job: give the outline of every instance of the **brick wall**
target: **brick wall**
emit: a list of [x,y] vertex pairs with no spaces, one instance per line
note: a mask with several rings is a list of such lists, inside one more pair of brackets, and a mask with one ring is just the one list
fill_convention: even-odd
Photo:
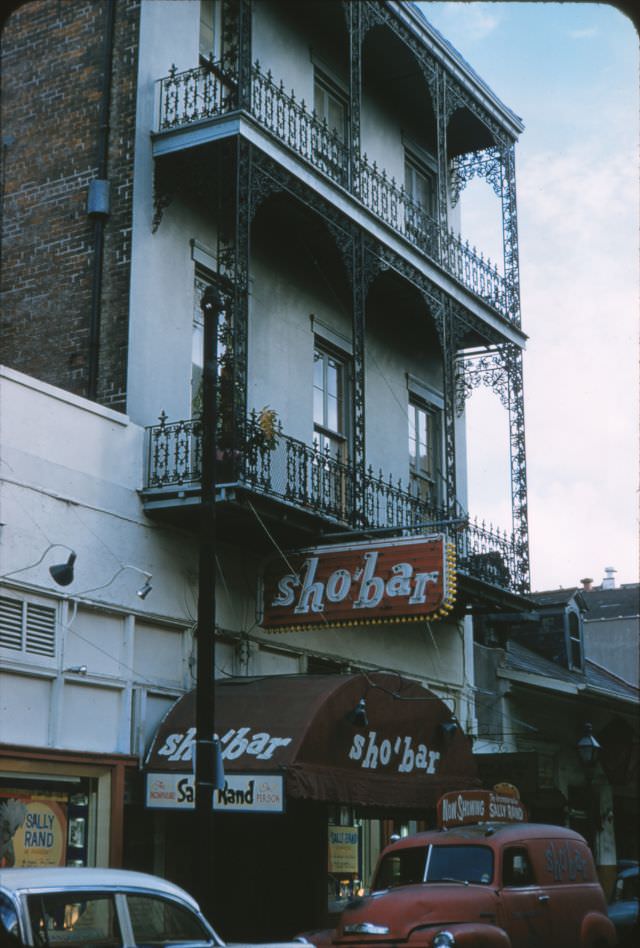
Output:
[[[105,26],[108,0],[33,0],[18,7],[7,20],[2,32],[1,61],[2,193],[0,362],[82,396],[89,394],[89,344],[95,252],[95,224],[86,211],[88,183],[97,176]],[[139,0],[116,0],[107,177],[111,183],[111,214],[105,225],[97,401],[125,411],[133,164]]]

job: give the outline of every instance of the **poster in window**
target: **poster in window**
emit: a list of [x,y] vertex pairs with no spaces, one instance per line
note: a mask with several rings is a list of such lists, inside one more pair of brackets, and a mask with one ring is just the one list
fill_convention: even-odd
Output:
[[46,866],[64,866],[66,859],[67,831],[66,796],[19,789],[15,790],[0,788],[0,868]]
[[328,830],[328,871],[335,874],[352,873],[358,873],[358,828],[353,826],[329,826]]

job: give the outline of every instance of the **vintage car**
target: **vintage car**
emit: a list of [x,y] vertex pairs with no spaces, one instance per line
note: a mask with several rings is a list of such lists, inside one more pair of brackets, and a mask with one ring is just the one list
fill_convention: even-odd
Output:
[[224,948],[224,944],[203,916],[195,900],[181,888],[156,876],[122,870],[68,867],[62,868],[0,869],[0,946],[45,946],[49,948],[60,945],[88,948],[143,948],[171,945]]
[[622,869],[618,875],[612,900],[608,908],[608,914],[616,929],[621,948],[631,948],[640,944],[640,870],[637,864]]
[[[304,938],[315,945],[348,948],[407,945],[411,948],[452,948],[459,945],[480,948],[607,948],[616,944],[616,931],[607,916],[607,906],[587,843],[579,834],[563,827],[522,822],[504,823],[499,818],[406,836],[388,846],[380,856],[369,895],[353,900],[343,912],[335,931],[307,933]],[[482,791],[472,791],[468,811],[504,814],[514,805],[488,792],[484,805],[480,807]],[[465,810],[463,795],[450,805]]]

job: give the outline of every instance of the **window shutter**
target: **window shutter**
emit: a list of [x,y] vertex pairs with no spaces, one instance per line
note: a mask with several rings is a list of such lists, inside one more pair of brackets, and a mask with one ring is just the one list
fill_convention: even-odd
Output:
[[50,657],[55,656],[55,609],[49,607],[28,603],[26,603],[26,651],[30,653]]
[[22,603],[17,600],[0,597],[0,647],[22,651]]
[[55,636],[56,612],[54,608],[4,597],[0,597],[0,647],[47,657],[55,657]]

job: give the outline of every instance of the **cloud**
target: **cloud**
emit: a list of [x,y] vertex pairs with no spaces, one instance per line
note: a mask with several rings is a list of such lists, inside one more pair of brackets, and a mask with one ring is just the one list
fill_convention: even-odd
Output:
[[[472,3],[453,2],[439,5],[439,14],[443,26],[438,28],[447,38],[450,33],[457,36],[456,44],[464,45],[479,42],[485,39],[497,29],[502,19],[491,3],[476,2]],[[427,18],[430,19],[429,13],[430,3],[421,3],[420,5]]]
[[[638,185],[635,162],[628,150],[603,153],[598,140],[585,140],[555,152],[547,149],[528,154],[518,170],[518,200],[524,329],[530,337],[524,358],[531,555],[533,584],[537,589],[576,584],[584,574],[599,577],[609,561],[619,569],[619,582],[633,582],[637,576],[638,352]],[[505,526],[509,518],[500,494],[509,486],[505,457],[508,444],[503,422],[484,404],[469,426],[470,502],[472,512]],[[474,216],[463,215],[463,222],[475,224]]]
[[619,581],[634,582],[637,566],[638,381],[637,377],[638,221],[638,188],[636,163],[629,154],[614,151],[605,157],[597,142],[581,141],[579,145],[557,153],[541,152],[529,157],[519,179],[524,324],[531,337],[525,357],[525,380],[532,570],[536,588],[577,583],[582,575],[599,576],[609,561],[620,570]]
[[567,35],[571,39],[580,39],[591,38],[597,36],[598,32],[596,28],[590,27],[592,28],[587,28],[579,29],[568,31]]

